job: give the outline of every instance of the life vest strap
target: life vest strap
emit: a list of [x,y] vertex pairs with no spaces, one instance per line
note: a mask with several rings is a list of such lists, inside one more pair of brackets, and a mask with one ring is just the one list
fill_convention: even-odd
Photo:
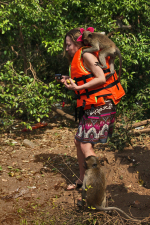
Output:
[[[104,74],[110,72],[110,69],[103,69]],[[109,75],[109,74],[108,73],[108,75]]]
[[[114,82],[115,81],[115,77],[113,73]],[[118,91],[119,89],[119,88],[117,84],[116,84]]]
[[[106,94],[104,95],[95,96],[97,97],[97,99],[101,97],[111,96],[113,94]],[[86,101],[84,99],[83,101],[83,105],[81,107],[84,109]],[[93,111],[95,107],[93,103],[91,106],[91,109],[93,109]]]
[[[82,79],[84,83],[87,83],[86,79],[88,78],[84,75],[83,74]],[[87,98],[89,98],[89,94],[87,89],[85,89]],[[92,75],[92,74],[91,73],[91,75]]]
[[83,100],[83,104],[82,107],[84,108],[86,104],[86,102],[87,101]]
[[92,74],[87,75],[85,76],[84,74],[83,76],[78,78],[74,77],[73,79],[77,82],[81,81],[85,81],[83,82],[86,83],[86,79],[88,79],[92,77],[94,77],[94,75]]
[[[87,74],[89,75],[83,75],[83,76],[78,78],[74,77],[73,79],[77,82],[81,81],[85,81],[83,82],[86,83],[86,79],[88,79],[92,77],[96,77],[92,74]],[[102,71],[105,73],[103,74],[107,73],[111,72],[110,71],[110,69],[106,69]],[[108,76],[110,74],[106,75]]]
[[[118,84],[120,82],[117,80],[113,82],[106,86],[105,87],[90,91],[89,92],[87,88],[86,91],[87,89],[86,93],[78,94],[76,94],[76,99],[80,99],[80,95],[81,96],[87,95],[87,90],[88,92],[88,94],[89,96],[105,89],[106,89],[110,88]],[[109,94],[105,96],[111,95]]]
[[104,94],[106,95],[101,95],[97,96],[97,99],[101,97],[105,97],[113,95],[111,94]]

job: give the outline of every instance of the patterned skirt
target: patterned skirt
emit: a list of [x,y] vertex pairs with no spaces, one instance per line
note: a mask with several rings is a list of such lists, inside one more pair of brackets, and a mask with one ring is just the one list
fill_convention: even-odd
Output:
[[79,124],[78,130],[75,136],[75,139],[78,141],[86,143],[90,143],[94,144],[99,143],[106,143],[108,138],[112,136],[113,129],[115,118],[116,111],[116,107],[112,101],[113,100],[106,100],[104,105],[96,107],[96,108],[85,110],[85,112]]

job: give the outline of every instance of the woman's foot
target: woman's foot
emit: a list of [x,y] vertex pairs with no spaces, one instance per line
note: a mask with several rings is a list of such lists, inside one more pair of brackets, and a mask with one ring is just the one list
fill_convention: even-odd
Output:
[[[82,187],[82,185],[81,181],[78,181],[78,179],[75,183],[71,184],[68,185],[67,190],[71,190],[78,189]],[[79,184],[79,182],[80,182],[80,183]]]

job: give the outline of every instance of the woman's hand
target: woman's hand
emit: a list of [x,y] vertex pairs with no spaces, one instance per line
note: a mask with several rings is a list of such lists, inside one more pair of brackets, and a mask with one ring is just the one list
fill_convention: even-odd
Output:
[[[64,84],[67,89],[75,91],[79,88],[78,87],[75,83],[70,77],[69,79],[65,80]],[[67,80],[71,81],[70,82],[70,84],[67,83]]]
[[64,75],[63,74],[61,79],[59,79],[56,77],[55,76],[56,81],[62,83],[63,85],[68,78],[69,80],[69,76]]

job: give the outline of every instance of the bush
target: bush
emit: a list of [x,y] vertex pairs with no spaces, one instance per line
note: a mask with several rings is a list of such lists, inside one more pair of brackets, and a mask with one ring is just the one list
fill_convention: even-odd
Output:
[[26,75],[22,72],[18,73],[14,70],[12,62],[8,61],[4,66],[0,74],[0,80],[1,84],[0,91],[0,98],[1,106],[3,109],[3,116],[8,116],[8,114],[14,116],[20,117],[28,121],[32,121],[33,120],[38,122],[42,119],[48,117],[51,110],[51,106],[56,102],[61,100],[67,96],[62,93],[61,86],[54,81],[48,84],[46,84],[35,78]]

